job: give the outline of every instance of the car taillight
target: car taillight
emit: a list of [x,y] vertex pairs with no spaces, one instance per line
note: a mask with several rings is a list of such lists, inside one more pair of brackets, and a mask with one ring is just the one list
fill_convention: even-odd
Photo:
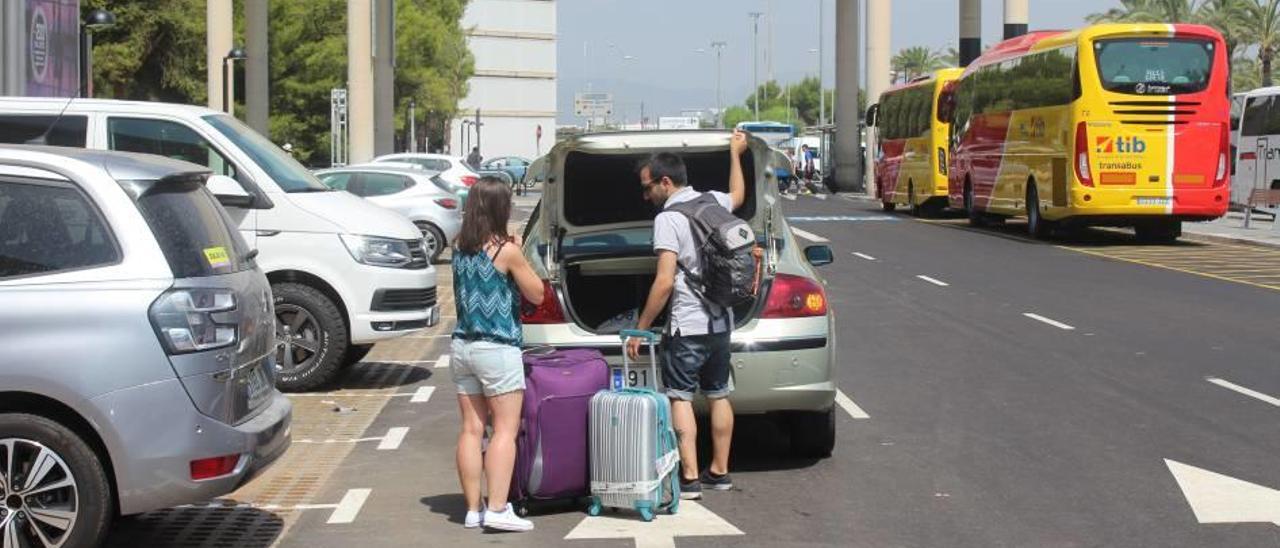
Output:
[[240,459],[240,455],[236,454],[222,456],[195,460],[190,462],[190,472],[192,480],[204,480],[227,475],[234,471]]
[[470,187],[479,181],[479,177],[474,175],[464,175],[459,178],[465,186]]
[[1213,185],[1215,188],[1225,186],[1228,180],[1230,161],[1228,157],[1230,146],[1229,128],[1225,124],[1221,126],[1220,135],[1218,161],[1215,177]]
[[201,351],[235,345],[237,339],[237,326],[227,313],[235,310],[237,305],[234,292],[225,289],[192,288],[170,290],[161,295],[151,306],[149,313],[152,322],[168,352],[173,355]]
[[1088,187],[1094,186],[1090,171],[1089,162],[1087,127],[1086,122],[1079,122],[1076,129],[1075,148],[1076,159],[1075,168],[1077,177],[1081,184]]
[[434,200],[436,204],[443,208],[448,209],[456,209],[458,206],[458,202],[456,199],[448,198],[442,198]]
[[546,324],[565,323],[566,319],[562,311],[553,287],[549,281],[543,280],[544,295],[542,303],[536,306],[522,298],[521,303],[521,321],[525,324]]
[[773,281],[761,318],[786,318],[824,316],[828,308],[824,288],[815,281],[805,277],[783,274],[778,274]]

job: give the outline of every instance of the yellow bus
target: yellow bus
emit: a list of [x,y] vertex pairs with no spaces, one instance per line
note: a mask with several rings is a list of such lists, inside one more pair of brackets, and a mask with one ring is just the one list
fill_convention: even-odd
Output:
[[867,119],[869,124],[878,128],[875,171],[876,193],[885,211],[893,211],[899,206],[908,207],[914,215],[934,214],[946,206],[948,189],[947,158],[949,124],[937,116],[936,105],[944,86],[962,75],[963,69],[948,68],[894,87],[882,93],[877,104],[869,108]]
[[1228,66],[1222,37],[1209,26],[1176,24],[1106,24],[1073,31],[1036,32],[1000,43],[974,62],[939,98],[944,117],[952,121],[949,204],[967,211],[972,224],[979,225],[1025,215],[1031,235],[1048,239],[1056,230],[1084,226],[1132,226],[1142,241],[1171,241],[1181,235],[1181,222],[1210,220],[1226,214],[1229,198],[1229,115]]

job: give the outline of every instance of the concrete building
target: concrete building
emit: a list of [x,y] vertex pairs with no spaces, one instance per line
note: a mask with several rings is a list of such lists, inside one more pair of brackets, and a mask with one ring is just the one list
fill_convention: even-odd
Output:
[[[454,155],[465,156],[477,142],[476,127],[462,120],[474,121],[477,108],[480,112],[479,144],[484,158],[513,155],[531,158],[546,152],[555,141],[557,105],[557,8],[555,0],[471,0],[461,23],[468,36],[468,43],[475,60],[475,72],[469,83],[469,93],[460,103],[459,117],[453,120],[449,129],[449,150]],[[542,132],[541,140],[536,139],[539,125]]]

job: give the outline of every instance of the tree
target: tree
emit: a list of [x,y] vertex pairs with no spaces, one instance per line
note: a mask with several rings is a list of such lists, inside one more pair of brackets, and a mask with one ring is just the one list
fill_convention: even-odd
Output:
[[1246,16],[1243,20],[1243,31],[1249,42],[1256,46],[1261,76],[1260,80],[1263,87],[1272,86],[1272,63],[1280,47],[1280,0],[1255,0],[1243,3]]
[[129,0],[85,0],[81,8],[84,13],[97,8],[107,9],[115,15],[117,24],[94,33],[94,71],[95,95],[99,97],[137,100],[203,104],[207,101],[206,80],[205,2],[201,0],[154,0],[146,3]]
[[938,52],[923,46],[913,46],[901,50],[892,57],[891,64],[892,70],[906,81],[928,74],[943,67],[944,63]]
[[1110,9],[1105,12],[1090,15],[1085,18],[1091,23],[1118,22],[1159,22],[1178,23],[1191,22],[1195,11],[1192,0],[1120,0],[1120,7]]

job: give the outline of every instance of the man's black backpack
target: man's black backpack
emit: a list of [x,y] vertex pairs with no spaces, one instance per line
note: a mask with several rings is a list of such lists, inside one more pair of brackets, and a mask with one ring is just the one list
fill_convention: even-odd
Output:
[[754,232],[745,221],[735,216],[721,205],[711,193],[703,193],[698,198],[670,206],[671,210],[681,213],[688,219],[699,259],[700,275],[694,275],[683,265],[679,265],[690,288],[704,303],[729,308],[747,301],[755,296],[758,285],[758,265],[753,252],[756,242]]

